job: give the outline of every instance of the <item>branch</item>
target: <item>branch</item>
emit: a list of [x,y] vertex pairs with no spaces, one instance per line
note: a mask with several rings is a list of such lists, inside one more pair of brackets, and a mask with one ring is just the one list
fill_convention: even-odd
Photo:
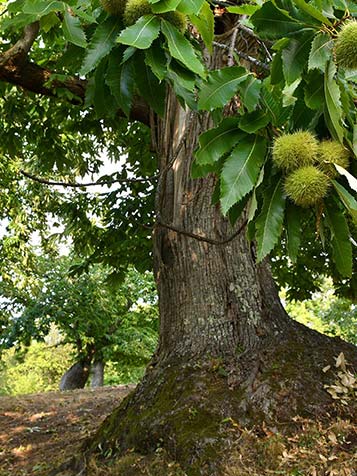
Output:
[[84,183],[69,182],[59,181],[54,181],[41,178],[31,174],[23,170],[20,170],[20,173],[26,177],[41,184],[77,188],[93,186],[104,185],[110,185],[116,183],[132,183],[152,181],[156,180],[158,177],[158,175],[145,178],[121,179],[116,179],[103,181]]
[[[269,71],[269,65],[260,61],[253,57],[235,48],[233,48],[233,50],[238,56],[247,61],[248,61],[256,66],[260,67],[265,70]],[[219,48],[224,49],[230,51],[231,47],[225,44],[220,43],[215,41],[213,41],[213,45]]]
[[160,226],[192,238],[196,240],[219,246],[227,244],[233,240],[243,231],[249,221],[245,220],[244,221],[238,229],[238,230],[231,235],[225,240],[217,240],[205,237],[201,235],[195,234],[175,226],[166,224],[160,221],[156,222],[156,226]]
[[[34,22],[24,28],[23,36],[11,47],[6,51],[0,54],[0,80],[23,88],[28,91],[51,97],[59,97],[61,89],[70,93],[72,97],[69,101],[73,104],[79,105],[84,103],[87,84],[87,81],[76,77],[66,77],[62,80],[60,75],[49,69],[40,66],[28,60],[28,54],[39,32],[39,22]],[[130,118],[148,125],[150,124],[149,115],[149,108],[142,98],[136,98],[130,114]],[[118,110],[118,115],[125,117],[125,115],[122,111]]]
[[24,29],[23,36],[8,50],[0,57],[0,65],[7,63],[8,61],[15,62],[19,62],[24,61],[30,50],[39,32],[39,22],[37,21],[28,25]]

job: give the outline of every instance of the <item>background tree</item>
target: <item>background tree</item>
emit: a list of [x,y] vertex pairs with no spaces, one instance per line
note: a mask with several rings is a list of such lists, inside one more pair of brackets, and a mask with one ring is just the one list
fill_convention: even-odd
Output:
[[[13,313],[8,325],[1,335],[1,348],[10,348],[16,346],[19,350],[29,346],[32,340],[44,341],[54,325],[61,334],[60,345],[68,344],[75,350],[74,363],[62,379],[60,386],[62,390],[84,387],[92,368],[92,386],[102,385],[104,380],[104,366],[107,361],[123,360],[123,356],[145,360],[145,353],[152,351],[156,340],[157,325],[156,294],[152,277],[149,273],[140,275],[134,268],[128,271],[126,278],[120,287],[112,287],[106,282],[109,272],[97,265],[80,274],[73,272],[75,262],[72,258],[62,257],[56,259],[37,258],[39,262],[36,289],[25,288],[21,294],[16,286],[6,289],[6,307],[9,312],[12,308]],[[133,349],[137,347],[136,352],[124,352],[125,346]]]
[[[151,144],[158,156],[159,176],[155,196],[154,267],[159,294],[160,336],[158,350],[142,383],[105,424],[88,446],[88,451],[155,451],[165,436],[164,446],[189,474],[223,474],[229,448],[237,441],[230,429],[221,424],[228,418],[244,426],[264,422],[274,427],[298,414],[320,415],[334,404],[325,388],[336,379],[334,372],[321,372],[341,351],[355,367],[357,350],[351,345],[319,335],[289,320],[280,303],[267,258],[277,244],[283,229],[287,229],[287,252],[294,263],[302,250],[301,223],[310,224],[322,239],[327,257],[334,262],[333,272],[352,281],[354,263],[347,213],[355,221],[357,206],[353,195],[355,159],[356,86],[353,68],[356,5],[338,0],[309,1],[276,0],[224,7],[215,9],[207,1],[173,0],[127,1],[123,16],[121,8],[112,10],[109,2],[60,2],[24,1],[10,3],[1,25],[6,36],[1,62],[0,78],[30,91],[72,101],[95,109],[97,116],[115,117],[120,112],[151,127]],[[11,48],[9,43],[23,26],[24,34]],[[31,49],[39,36],[46,47]]]

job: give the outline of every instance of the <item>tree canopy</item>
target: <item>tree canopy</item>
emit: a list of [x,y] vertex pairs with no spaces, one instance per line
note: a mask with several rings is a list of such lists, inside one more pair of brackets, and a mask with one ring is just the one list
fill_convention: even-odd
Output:
[[[4,189],[2,215],[8,219],[9,238],[2,243],[4,257],[9,261],[12,247],[20,246],[26,260],[26,239],[33,230],[46,230],[49,214],[64,224],[64,234],[71,234],[78,250],[95,262],[102,261],[112,266],[114,276],[122,277],[130,261],[144,269],[150,266],[150,228],[154,222],[154,185],[161,182],[156,176],[157,163],[150,149],[148,132],[137,122],[155,127],[154,118],[150,115],[147,104],[160,116],[164,113],[166,87],[173,88],[182,105],[198,115],[211,110],[215,123],[201,136],[192,173],[197,178],[213,173],[220,177],[213,200],[234,223],[247,205],[246,227],[248,238],[256,241],[256,257],[261,260],[274,250],[277,258],[273,266],[279,282],[291,286],[291,297],[307,297],[318,285],[318,274],[331,274],[340,290],[354,299],[356,295],[355,248],[351,239],[355,231],[357,204],[353,194],[357,184],[352,174],[356,171],[356,66],[341,59],[339,44],[344,31],[355,28],[356,7],[354,2],[335,0],[297,1],[285,0],[242,2],[218,2],[219,8],[206,1],[128,1],[126,9],[110,10],[109,2],[90,1],[46,2],[38,0],[18,0],[2,6],[0,76],[3,95],[1,128],[2,180]],[[71,183],[99,170],[103,152],[120,164],[119,171],[98,181],[114,181],[116,187],[93,197],[86,188],[71,188],[81,193],[61,193],[29,178]],[[220,23],[234,20],[238,14],[240,31],[248,32],[250,55],[242,40],[240,49],[227,44],[219,37]],[[203,41],[209,54],[214,46],[226,52],[227,66],[215,71],[206,71],[199,43]],[[303,151],[289,147],[294,135],[306,144],[307,158],[304,163]],[[285,166],[278,140],[286,138],[287,160],[295,166]],[[226,105],[234,97],[235,101],[229,117],[224,117]],[[311,142],[299,138],[302,131],[311,136]],[[294,196],[296,187],[305,202]],[[27,92],[12,88],[11,83],[24,88]],[[319,191],[315,185],[326,184]]]

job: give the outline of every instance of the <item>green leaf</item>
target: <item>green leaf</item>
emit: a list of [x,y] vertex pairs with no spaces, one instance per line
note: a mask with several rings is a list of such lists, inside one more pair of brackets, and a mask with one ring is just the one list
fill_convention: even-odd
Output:
[[105,58],[100,64],[97,69],[95,73],[95,86],[93,102],[96,114],[98,118],[107,117],[114,117],[117,112],[117,106],[111,93],[109,88],[104,79],[106,74],[107,65],[107,61]]
[[152,4],[152,11],[155,13],[162,13],[175,10],[181,0],[159,0],[159,1]]
[[306,82],[304,89],[304,100],[307,106],[311,109],[316,110],[320,110],[323,108],[325,96],[324,95],[324,90],[323,75],[318,70],[314,70],[309,73],[305,78]]
[[333,180],[332,182],[342,202],[350,214],[355,224],[357,225],[357,200],[340,184],[337,181]]
[[336,265],[338,272],[343,276],[348,277],[352,275],[352,246],[350,240],[350,236],[347,222],[342,212],[333,204],[331,206],[327,206],[325,209],[326,222],[330,229],[331,233],[331,243],[333,255],[333,259]]
[[296,32],[305,28],[305,24],[291,17],[287,11],[278,8],[272,1],[269,1],[264,3],[262,7],[257,12],[253,14],[250,20],[253,24],[255,28],[255,31],[260,37],[273,40],[276,39],[278,40],[283,37]]
[[302,78],[300,77],[290,84],[285,86],[282,91],[283,97],[283,106],[286,107],[293,105],[296,101],[298,96],[294,96],[294,94],[301,82]]
[[336,164],[334,164],[335,167],[339,174],[345,176],[348,182],[351,189],[357,192],[357,180],[355,177],[342,167]]
[[[214,35],[214,15],[209,5],[206,1],[200,11],[199,15],[193,14],[190,15],[190,20],[192,24],[196,27],[202,38],[209,52],[212,52]],[[197,12],[197,9],[194,11]]]
[[49,1],[27,0],[24,4],[22,11],[27,14],[37,15],[37,17],[41,17],[53,11],[57,11],[64,12],[66,7],[64,2],[56,1]]
[[294,3],[303,11],[308,14],[313,18],[319,21],[320,22],[325,24],[329,26],[332,26],[331,22],[316,8],[312,5],[308,3],[305,2],[305,0],[294,0]]
[[174,59],[169,66],[169,76],[174,84],[180,84],[184,88],[192,93],[194,92],[195,88],[195,83],[196,79],[194,74],[183,67],[177,62]]
[[206,81],[203,85],[199,94],[199,100],[198,104],[200,109],[207,110],[212,110],[226,105],[231,98],[237,93],[238,85],[251,75],[243,67],[237,66],[233,67],[228,67],[210,72]]
[[162,19],[162,31],[166,38],[167,39],[169,51],[172,57],[176,58],[178,60],[190,70],[202,77],[206,76],[205,75],[205,69],[203,65],[199,60],[196,55],[195,51],[192,45],[183,35],[178,29],[168,22]]
[[164,51],[160,46],[155,43],[149,48],[145,52],[145,61],[148,66],[150,66],[151,70],[160,81],[166,77],[167,73],[167,65],[168,61]]
[[81,74],[85,75],[94,69],[105,56],[109,54],[112,49],[115,45],[115,41],[118,34],[121,29],[121,20],[111,16],[101,24],[97,28],[93,36],[87,49],[87,53],[84,60],[81,70]]
[[109,58],[109,62],[107,72],[106,82],[108,85],[112,94],[115,98],[119,106],[127,116],[129,116],[131,108],[135,84],[133,63],[130,61],[121,64],[119,55],[112,53]]
[[337,83],[334,78],[336,71],[336,67],[332,61],[328,63],[326,70],[324,84],[325,97],[327,110],[328,115],[331,122],[332,130],[329,130],[334,138],[342,143],[343,143],[344,132],[342,126],[341,127],[343,113],[340,99],[341,95],[339,87]]
[[144,62],[140,56],[135,63],[136,70],[136,74],[135,79],[140,93],[147,102],[158,115],[162,117],[164,114],[165,107],[166,89],[166,84],[163,82],[160,83],[157,78],[152,72],[150,68]]
[[265,111],[259,110],[251,113],[247,113],[243,115],[239,123],[239,128],[248,133],[254,133],[263,128],[267,126],[270,121],[269,115]]
[[221,175],[221,205],[223,214],[227,214],[228,210],[236,203],[240,201],[244,196],[252,190],[258,178],[261,167],[264,161],[266,150],[266,143],[265,139],[259,136],[247,136],[241,140],[224,163]]
[[64,14],[63,31],[65,38],[70,42],[82,48],[86,48],[87,44],[86,37],[84,32],[81,27],[80,21],[78,17],[73,16],[66,10]]
[[289,257],[293,263],[296,263],[299,250],[301,242],[301,223],[302,221],[301,210],[302,209],[291,203],[288,203],[286,211],[287,242],[287,249]]
[[241,15],[247,15],[249,16],[256,12],[260,7],[258,5],[242,4],[244,5],[228,7],[227,10],[230,13]]
[[322,70],[320,71],[325,72],[326,68],[326,64],[331,58],[333,46],[333,42],[329,34],[324,33],[320,33],[316,35],[312,43],[311,49],[308,62],[308,70],[317,69]]
[[283,179],[280,178],[275,185],[268,188],[267,189],[264,195],[263,207],[261,212],[256,221],[257,258],[261,262],[273,249],[277,243],[282,231],[284,215],[285,201],[282,183]]
[[214,163],[220,159],[225,154],[230,151],[232,147],[238,143],[245,135],[238,130],[238,124],[239,120],[236,118],[225,118],[218,127],[209,130],[200,135],[199,140],[199,145],[200,147],[195,154],[197,162],[201,165]]
[[187,15],[200,14],[201,16],[202,12],[202,7],[206,8],[206,7],[210,5],[204,0],[181,0],[178,6],[177,10]]
[[313,35],[310,31],[296,38],[291,39],[288,46],[283,49],[282,53],[283,71],[286,82],[289,85],[293,83],[300,78],[307,63],[311,47]]
[[256,107],[259,101],[260,93],[262,85],[261,81],[257,79],[253,76],[250,76],[239,85],[239,89],[240,97],[242,101],[244,106],[248,112],[252,112]]
[[144,15],[133,25],[126,28],[120,35],[117,41],[120,43],[140,49],[145,49],[149,48],[154,40],[159,36],[160,30],[160,20],[157,16],[153,15]]

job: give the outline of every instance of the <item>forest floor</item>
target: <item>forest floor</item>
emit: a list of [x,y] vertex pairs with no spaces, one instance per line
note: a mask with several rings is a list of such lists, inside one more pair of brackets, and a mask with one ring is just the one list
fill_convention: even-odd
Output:
[[53,392],[37,394],[0,397],[0,476],[47,476],[52,468],[69,458],[80,446],[85,438],[96,429],[103,420],[120,402],[134,386],[105,387],[94,389],[87,389],[64,392]]
[[[96,429],[103,420],[131,390],[134,386],[118,386],[62,392],[55,392],[7,397],[0,397],[0,476],[49,476],[52,470],[70,458],[80,447],[86,437]],[[224,472],[224,476],[268,476],[272,475],[295,476],[357,476],[357,429],[356,420],[352,417],[327,422],[299,419],[298,423],[299,431],[291,431],[286,434],[277,433],[263,426],[251,429],[238,428],[234,421],[226,422],[232,425],[232,431],[239,431],[239,451],[232,455],[231,462]],[[104,467],[91,466],[89,475],[142,476],[185,476],[186,473],[159,448],[154,455],[147,457],[134,453],[129,453],[118,461],[112,462]]]

